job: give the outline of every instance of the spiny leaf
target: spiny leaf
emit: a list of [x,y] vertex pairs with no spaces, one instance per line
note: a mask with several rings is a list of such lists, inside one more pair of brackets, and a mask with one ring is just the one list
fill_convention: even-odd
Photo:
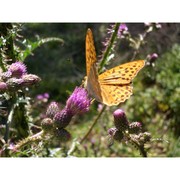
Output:
[[37,41],[33,42],[29,40],[26,40],[26,39],[21,43],[25,46],[25,50],[22,50],[19,54],[18,56],[21,61],[23,61],[30,55],[32,55],[34,50],[44,44],[50,42],[56,41],[61,43],[64,44],[64,43],[63,39],[54,37],[50,37],[48,38],[38,39]]

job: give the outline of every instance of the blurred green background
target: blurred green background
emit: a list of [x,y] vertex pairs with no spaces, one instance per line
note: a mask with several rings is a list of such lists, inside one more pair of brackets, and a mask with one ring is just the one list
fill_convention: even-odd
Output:
[[[146,66],[133,81],[134,93],[129,100],[124,103],[119,105],[120,108],[124,109],[129,121],[140,121],[143,125],[143,130],[151,133],[154,141],[147,145],[148,152],[148,156],[153,157],[175,157],[180,156],[180,64],[180,24],[176,23],[162,23],[160,29],[149,33],[144,43],[141,47],[135,59],[145,59],[148,54],[157,53],[159,57],[155,61],[152,66]],[[111,25],[108,23],[24,23],[20,33],[23,37],[35,42],[37,38],[58,37],[64,40],[64,44],[56,42],[51,42],[44,44],[35,50],[32,55],[25,60],[29,73],[36,74],[42,78],[41,84],[35,89],[31,89],[31,96],[35,98],[37,94],[48,92],[50,96],[49,102],[53,100],[60,102],[63,107],[67,99],[75,87],[80,85],[85,75],[85,37],[87,28],[91,28],[94,35],[96,49],[99,60],[104,48],[103,43],[107,36],[107,29]],[[115,142],[110,148],[108,145],[107,130],[113,126],[113,111],[119,107],[112,107],[107,109],[93,130],[88,139],[79,149],[75,154],[76,156],[87,157],[116,157],[120,156],[131,157],[140,156],[138,150],[129,144],[123,144]],[[85,115],[81,116],[76,116],[68,127],[68,129],[72,134],[73,138],[81,138],[87,131],[89,127],[98,113],[98,103],[96,102],[91,107],[90,111]],[[134,50],[130,47],[128,42],[123,39],[117,41],[114,52],[115,56],[107,68],[129,61],[132,58]],[[133,37],[137,37],[146,30],[144,23],[127,23],[128,28]],[[65,146],[68,150],[70,143]],[[39,112],[34,114],[34,117],[38,115]]]

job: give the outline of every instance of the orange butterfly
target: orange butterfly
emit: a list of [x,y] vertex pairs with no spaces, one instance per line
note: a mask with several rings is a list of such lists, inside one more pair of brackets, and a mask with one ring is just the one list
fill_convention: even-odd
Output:
[[96,66],[97,59],[92,32],[89,28],[87,31],[86,38],[86,72],[87,76],[86,83],[86,87],[90,95],[94,97],[98,102],[108,105],[108,106],[117,105],[122,102],[123,102],[131,96],[133,87],[132,88],[131,83],[133,79],[137,74],[144,66],[145,65],[145,61],[144,60],[140,60],[127,63],[117,66],[116,67],[106,71],[103,73],[99,75],[98,74]]

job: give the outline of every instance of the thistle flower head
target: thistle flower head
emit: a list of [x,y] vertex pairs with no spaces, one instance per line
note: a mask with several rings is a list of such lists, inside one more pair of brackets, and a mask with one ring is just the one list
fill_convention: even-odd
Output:
[[113,114],[114,118],[114,124],[117,129],[121,131],[124,131],[128,129],[129,127],[129,123],[126,117],[125,112],[121,109],[117,109],[116,112],[115,110]]
[[26,74],[27,70],[25,65],[23,64],[25,63],[20,62],[16,62],[14,63],[13,63],[9,66],[8,71],[10,71],[11,72],[13,77],[19,78],[23,75]]
[[117,128],[111,128],[109,129],[108,130],[108,134],[111,136],[113,136],[117,130]]
[[12,77],[12,72],[10,71],[5,71],[7,72],[3,72],[1,75],[2,80],[6,81],[10,78]]
[[70,140],[71,136],[71,134],[66,130],[62,128],[60,129],[59,130],[58,128],[54,130],[54,135],[56,139],[62,142],[66,142],[66,141]]
[[85,89],[80,87],[76,87],[74,91],[68,99],[66,103],[66,107],[68,110],[69,112],[70,110],[73,115],[78,114],[84,113],[88,111],[89,109],[90,103],[90,99],[88,98],[88,94],[86,90]]
[[125,34],[128,32],[128,26],[127,28],[126,24],[122,23],[123,24],[120,24],[118,31],[118,37],[120,38]]
[[42,102],[47,102],[49,98],[49,94],[47,93],[43,93],[45,94],[38,94],[36,97],[36,99]]
[[116,128],[111,128],[108,130],[108,134],[112,137],[113,137],[113,139],[120,142],[123,138],[124,136],[122,132]]
[[119,130],[115,131],[115,132],[113,136],[114,140],[115,140],[120,142],[124,137],[124,133],[123,135],[122,131]]
[[22,87],[23,81],[23,79],[15,78],[13,77],[11,78],[6,81],[8,88],[8,89],[13,90],[17,90],[17,89]]
[[63,108],[63,110],[56,113],[53,119],[54,121],[54,125],[59,128],[64,128],[69,124],[71,120],[73,115],[72,115],[70,111],[67,111],[69,110],[65,108],[64,110]]
[[41,81],[41,80],[37,75],[31,74],[26,74],[22,76],[23,82],[24,80],[23,85],[27,87],[34,85],[35,85]]
[[53,118],[55,115],[59,110],[59,106],[57,102],[51,102],[48,107],[46,111],[46,116],[50,118]]
[[142,128],[142,126],[140,122],[133,122],[129,124],[129,133],[134,134],[136,134],[140,132]]
[[8,88],[7,84],[4,82],[0,82],[0,92],[5,92]]
[[154,61],[158,58],[158,54],[154,53],[147,56],[147,57],[150,61]]

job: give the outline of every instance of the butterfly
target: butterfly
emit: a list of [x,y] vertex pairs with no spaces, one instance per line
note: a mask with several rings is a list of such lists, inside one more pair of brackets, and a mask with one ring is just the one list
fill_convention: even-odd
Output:
[[115,67],[99,75],[98,74],[96,62],[97,62],[95,46],[94,45],[93,35],[91,29],[88,29],[86,35],[86,45],[85,49],[86,53],[86,76],[87,74],[86,83],[86,88],[89,94],[94,97],[97,101],[101,103],[109,106],[118,105],[118,104],[123,102],[129,98],[132,94],[132,81],[139,71],[143,68],[145,64],[145,60],[139,60],[126,63]]

